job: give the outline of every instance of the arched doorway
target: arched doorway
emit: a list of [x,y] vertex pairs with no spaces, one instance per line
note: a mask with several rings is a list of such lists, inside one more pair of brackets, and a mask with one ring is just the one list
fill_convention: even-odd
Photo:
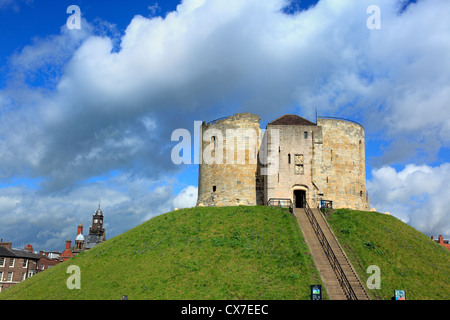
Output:
[[295,208],[304,208],[306,205],[306,190],[294,190],[293,193],[293,199]]

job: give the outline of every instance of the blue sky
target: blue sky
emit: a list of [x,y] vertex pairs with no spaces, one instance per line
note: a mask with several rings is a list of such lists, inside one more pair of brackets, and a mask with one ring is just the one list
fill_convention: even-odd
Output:
[[[62,250],[66,239],[73,239],[79,222],[87,227],[101,197],[108,238],[115,236],[156,215],[178,208],[195,204],[197,189],[197,165],[177,166],[171,162],[170,153],[175,143],[169,139],[176,128],[185,128],[192,132],[195,120],[211,120],[238,112],[251,112],[261,116],[261,127],[285,113],[294,113],[314,121],[316,114],[349,118],[362,123],[366,130],[367,186],[372,206],[380,212],[388,212],[428,235],[450,237],[450,218],[446,211],[450,204],[448,182],[450,178],[450,64],[448,60],[450,53],[450,6],[447,0],[375,0],[265,1],[249,0],[121,1],[0,0],[0,200],[0,237],[19,247],[29,243],[39,250]],[[71,5],[79,6],[82,18],[80,31],[67,29],[67,8]],[[365,12],[370,5],[378,5],[381,13],[381,29],[369,29],[366,22],[371,15]]]

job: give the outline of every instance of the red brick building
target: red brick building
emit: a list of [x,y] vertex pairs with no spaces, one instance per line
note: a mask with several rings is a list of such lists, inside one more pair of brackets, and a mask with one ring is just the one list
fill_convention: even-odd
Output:
[[34,275],[38,272],[38,264],[41,256],[29,252],[28,250],[18,250],[12,249],[12,242],[0,242],[0,292]]
[[444,240],[442,235],[439,235],[438,240],[434,240],[434,238],[432,235],[431,238],[432,240],[448,249],[449,251],[450,249],[450,245],[449,240]]
[[71,240],[67,240],[66,243],[65,249],[64,250],[59,256],[59,261],[62,262],[63,262],[73,257],[73,254],[71,248]]
[[58,263],[58,260],[50,257],[44,254],[39,254],[33,253],[33,247],[29,244],[22,250],[12,249],[12,242],[4,242],[1,239],[0,244],[0,292],[8,288],[33,276],[37,273],[45,270]]
[[[38,263],[38,268],[39,272],[42,271],[46,270],[59,263],[59,261],[57,257],[55,258],[51,257],[48,253],[43,253],[45,252],[40,251],[39,255],[40,257],[40,259]],[[57,255],[59,256],[59,252]]]
[[106,240],[105,230],[103,226],[104,216],[99,204],[98,208],[95,212],[92,217],[92,225],[89,230],[89,234],[85,237],[83,234],[83,224],[78,225],[77,230],[74,246],[71,246],[71,240],[66,240],[66,245],[64,250],[59,256],[59,261],[63,262],[82,252],[83,252],[92,248]]

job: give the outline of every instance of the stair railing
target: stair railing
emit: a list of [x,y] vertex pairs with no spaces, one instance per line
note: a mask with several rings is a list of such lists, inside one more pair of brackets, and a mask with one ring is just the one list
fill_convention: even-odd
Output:
[[289,209],[292,213],[293,209],[293,204],[291,199],[285,198],[270,198],[267,203],[267,206],[273,206],[285,208],[289,208]]
[[318,239],[328,259],[346,296],[348,300],[357,300],[357,297],[346,276],[338,260],[333,251],[322,230],[311,209],[305,200],[305,211],[309,220]]

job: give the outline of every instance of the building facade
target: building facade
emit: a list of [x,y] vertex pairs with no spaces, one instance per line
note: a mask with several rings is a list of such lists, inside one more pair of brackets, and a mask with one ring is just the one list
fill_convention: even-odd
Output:
[[46,269],[44,264],[44,269],[39,269],[44,262],[45,257],[41,255],[33,253],[32,245],[27,245],[24,250],[12,249],[12,242],[6,242],[0,241],[0,292],[11,287],[16,284],[21,282],[33,276],[37,273]]
[[90,249],[94,247],[100,243],[106,240],[106,231],[103,226],[104,220],[104,216],[99,204],[98,209],[94,212],[92,219],[92,225],[89,230],[89,234],[85,237],[83,234],[83,226],[81,223],[77,228],[77,232],[75,240],[75,244],[72,246],[72,241],[67,239],[66,243],[65,248],[59,256],[60,262],[63,262],[73,257],[80,253]]
[[441,235],[439,235],[437,240],[435,240],[433,236],[431,236],[431,240],[439,244],[449,250],[450,250],[450,241],[448,240],[444,240],[443,236]]
[[264,131],[260,129],[258,116],[248,113],[236,115],[210,123],[203,123],[201,129],[199,177],[197,206],[267,205],[271,199],[288,199],[297,207],[303,207],[307,203],[311,206],[318,206],[322,200],[332,201],[333,208],[347,208],[363,210],[369,210],[370,206],[365,181],[365,145],[364,128],[359,124],[352,121],[341,119],[321,118],[315,123],[295,115],[285,115],[269,123]]

